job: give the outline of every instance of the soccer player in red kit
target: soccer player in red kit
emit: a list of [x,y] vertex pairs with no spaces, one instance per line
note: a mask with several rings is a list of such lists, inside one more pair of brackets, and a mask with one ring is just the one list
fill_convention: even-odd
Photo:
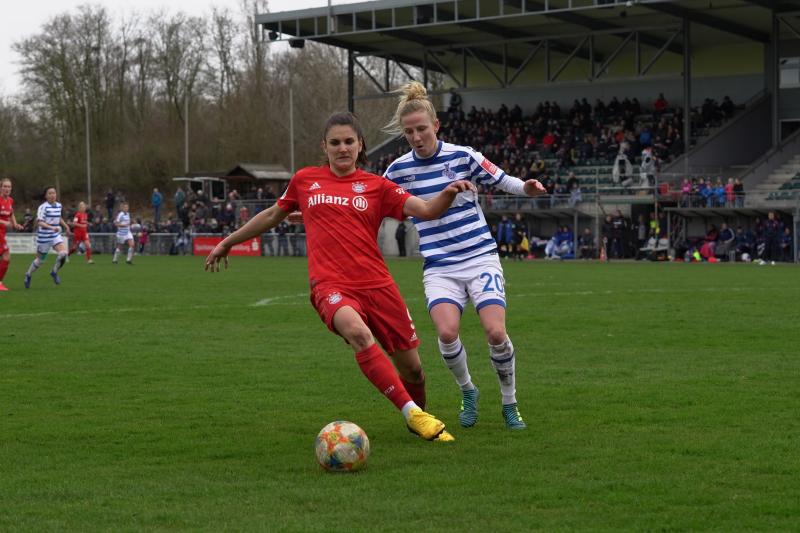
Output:
[[[426,440],[445,442],[454,440],[441,421],[424,411],[425,401],[424,377],[417,348],[419,343],[411,317],[378,249],[376,237],[382,220],[388,216],[398,219],[414,216],[426,219],[436,218],[446,211],[459,192],[475,189],[470,182],[454,181],[437,196],[426,201],[409,194],[386,179],[363,171],[357,165],[366,163],[366,150],[362,131],[355,116],[350,113],[336,113],[327,120],[322,145],[328,165],[301,169],[293,176],[286,191],[276,204],[255,216],[244,226],[223,240],[208,256],[205,264],[206,270],[218,271],[220,260],[227,266],[227,255],[232,246],[264,233],[298,209],[302,212],[307,234],[311,302],[327,327],[348,342],[362,371],[372,384],[402,412],[409,429]],[[376,343],[376,339],[391,358],[391,362]]]
[[88,214],[86,211],[86,203],[80,202],[76,213],[73,219],[73,244],[69,251],[69,256],[76,252],[81,242],[84,246],[88,264],[94,264],[92,257],[91,245],[88,233]]
[[11,198],[12,184],[11,179],[5,178],[0,181],[0,291],[8,291],[8,288],[2,282],[10,264],[10,251],[6,241],[6,233],[8,229],[21,230],[22,226],[17,223],[13,211],[13,199]]

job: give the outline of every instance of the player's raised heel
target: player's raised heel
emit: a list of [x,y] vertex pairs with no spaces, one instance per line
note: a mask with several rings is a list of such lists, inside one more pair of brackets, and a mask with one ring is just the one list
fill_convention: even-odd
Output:
[[53,279],[53,280],[56,285],[60,285],[61,281],[59,275],[55,272],[51,271],[50,274],[50,275]]
[[407,423],[408,429],[422,438],[429,441],[446,442],[456,440],[449,433],[445,431],[445,424],[433,416],[417,408],[410,411]]
[[509,429],[516,430],[522,430],[527,429],[527,426],[523,420],[516,403],[513,404],[503,405],[502,412],[506,425]]
[[461,426],[466,428],[474,426],[476,424],[478,417],[478,408],[479,390],[477,388],[470,390],[462,391],[462,400],[459,415],[459,419]]

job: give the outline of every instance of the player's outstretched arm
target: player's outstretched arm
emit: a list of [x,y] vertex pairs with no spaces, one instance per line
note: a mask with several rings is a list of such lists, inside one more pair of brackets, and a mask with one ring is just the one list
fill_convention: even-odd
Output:
[[66,222],[62,217],[60,220],[60,225],[63,226],[64,229],[66,234],[70,236],[71,232],[70,228]]
[[534,197],[539,196],[547,192],[542,183],[535,179],[529,179],[524,181],[519,178],[507,175],[496,185],[497,188],[514,195],[526,195],[530,197]]
[[225,238],[222,242],[217,245],[207,257],[205,263],[205,271],[219,272],[219,262],[223,260],[226,270],[228,266],[228,261],[227,257],[231,248],[235,245],[261,235],[277,225],[287,217],[288,213],[282,209],[276,204],[257,214],[244,225],[236,231]]
[[448,210],[456,196],[461,192],[470,191],[476,191],[475,187],[470,181],[464,180],[459,180],[451,183],[436,196],[427,201],[421,199],[417,197],[411,197],[405,202],[403,212],[404,216],[411,216],[419,218],[423,220],[430,220],[438,218]]

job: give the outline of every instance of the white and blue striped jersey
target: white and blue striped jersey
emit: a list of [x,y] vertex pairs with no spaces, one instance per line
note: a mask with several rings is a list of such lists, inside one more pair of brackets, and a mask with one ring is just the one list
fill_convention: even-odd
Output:
[[117,237],[125,237],[129,235],[130,231],[130,213],[125,213],[124,211],[120,211],[117,216],[115,221],[117,225]]
[[[438,149],[434,155],[426,159],[418,158],[413,150],[396,159],[385,172],[386,177],[412,194],[426,200],[435,196],[454,180],[468,180],[483,186],[501,186],[504,180],[513,179],[482,155],[471,148],[439,141]],[[449,209],[438,219],[428,221],[412,218],[420,236],[420,251],[425,259],[424,269],[453,265],[497,250],[496,244],[477,199],[477,194],[471,191],[460,192]]]
[[37,245],[43,245],[52,244],[61,233],[61,227],[62,205],[58,202],[51,204],[48,202],[44,202],[39,207],[37,211],[37,219],[56,228],[55,230],[44,228],[40,226],[37,229]]

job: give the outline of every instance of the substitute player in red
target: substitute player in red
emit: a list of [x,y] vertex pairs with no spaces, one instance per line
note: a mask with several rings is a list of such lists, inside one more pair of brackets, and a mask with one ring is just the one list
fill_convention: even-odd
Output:
[[78,209],[73,219],[73,244],[69,251],[69,255],[74,254],[83,243],[88,264],[94,264],[92,257],[91,245],[88,233],[88,214],[86,210],[86,204],[83,202],[79,202]]
[[[307,234],[311,302],[328,328],[345,339],[355,352],[357,362],[368,380],[401,411],[410,430],[427,440],[452,441],[454,437],[445,431],[444,423],[424,411],[425,400],[424,377],[417,348],[419,343],[411,317],[378,249],[377,234],[383,218],[388,216],[401,220],[409,216],[427,219],[435,218],[445,212],[459,192],[474,189],[470,182],[455,181],[429,201],[414,197],[384,178],[363,171],[356,165],[366,163],[366,150],[362,131],[355,116],[350,113],[336,113],[328,119],[324,132],[322,147],[328,162],[327,166],[303,168],[293,176],[286,191],[276,204],[255,216],[244,226],[223,240],[206,258],[206,270],[218,271],[221,259],[227,265],[227,256],[232,246],[258,236],[279,224],[290,213],[299,209],[302,213]],[[376,339],[394,362],[395,367],[376,343]]]
[[6,241],[6,233],[8,229],[17,230],[21,230],[22,226],[17,223],[13,211],[13,199],[11,198],[12,184],[11,179],[5,178],[0,181],[0,291],[8,291],[8,289],[3,283],[4,277],[9,267],[10,261],[10,251]]

